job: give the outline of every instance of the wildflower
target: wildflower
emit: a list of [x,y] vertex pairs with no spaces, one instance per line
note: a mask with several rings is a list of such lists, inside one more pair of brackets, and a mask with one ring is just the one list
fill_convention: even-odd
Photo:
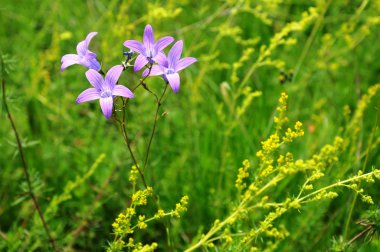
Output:
[[62,57],[61,62],[62,63],[61,67],[61,71],[65,70],[68,66],[70,66],[74,64],[79,64],[91,69],[98,71],[102,68],[100,68],[100,63],[98,62],[96,58],[96,54],[87,49],[91,40],[96,34],[97,36],[97,32],[92,32],[87,35],[86,39],[77,44],[77,54],[67,54]]
[[113,100],[114,96],[120,96],[128,98],[134,98],[133,93],[129,89],[122,85],[116,85],[117,82],[124,68],[120,65],[116,65],[109,70],[106,75],[104,80],[102,77],[96,70],[90,69],[86,72],[86,76],[93,88],[89,88],[85,90],[80,94],[76,100],[77,103],[81,103],[97,99],[99,99],[101,108],[104,115],[108,120],[112,114],[113,104]]
[[148,24],[145,28],[143,38],[143,43],[135,40],[129,40],[125,41],[123,45],[128,48],[139,53],[135,61],[134,66],[134,71],[136,72],[143,68],[147,63],[153,64],[154,62],[158,63],[164,60],[165,54],[161,51],[175,40],[171,36],[167,36],[160,39],[155,43],[154,39],[154,35],[152,27]]
[[[152,76],[163,75],[164,80],[168,82],[175,93],[179,91],[180,82],[180,78],[178,72],[182,70],[197,61],[197,59],[192,57],[187,57],[180,59],[182,51],[183,45],[182,39],[181,41],[176,42],[173,46],[169,52],[168,57],[165,56],[165,60],[157,65],[153,65],[149,75]],[[143,73],[144,77],[148,75],[150,69],[146,69]]]

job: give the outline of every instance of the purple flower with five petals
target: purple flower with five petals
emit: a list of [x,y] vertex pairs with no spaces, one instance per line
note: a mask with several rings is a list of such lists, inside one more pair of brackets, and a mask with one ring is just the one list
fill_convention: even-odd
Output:
[[113,100],[114,96],[120,96],[128,98],[134,98],[133,93],[129,89],[122,85],[116,85],[117,82],[123,70],[123,66],[119,65],[116,65],[109,70],[106,75],[104,79],[96,70],[90,69],[86,72],[86,76],[93,88],[89,88],[85,90],[80,94],[76,100],[77,103],[81,103],[97,99],[99,99],[101,108],[104,115],[108,120],[111,117],[113,108]]
[[[183,43],[181,39],[175,43],[169,52],[167,57],[157,65],[153,65],[149,75],[152,76],[162,75],[165,81],[169,83],[175,94],[179,91],[180,83],[180,78],[178,72],[182,70],[197,61],[197,59],[192,57],[187,57],[180,59],[183,47]],[[145,77],[149,74],[149,69],[146,69],[143,73],[143,77]]]
[[154,62],[158,63],[163,60],[164,60],[165,56],[162,50],[175,40],[171,36],[167,36],[160,39],[155,43],[154,39],[154,35],[152,27],[148,24],[145,28],[143,38],[143,43],[135,40],[128,40],[123,43],[124,46],[140,54],[137,57],[134,64],[134,71],[136,72],[143,68],[147,63],[153,64]]
[[79,64],[91,69],[98,71],[101,69],[100,64],[97,60],[96,58],[96,54],[88,50],[88,47],[91,40],[96,34],[97,36],[97,32],[92,32],[87,35],[86,39],[77,44],[77,54],[67,54],[62,57],[61,62],[62,63],[61,67],[61,71],[65,70],[68,66],[70,66],[74,64]]

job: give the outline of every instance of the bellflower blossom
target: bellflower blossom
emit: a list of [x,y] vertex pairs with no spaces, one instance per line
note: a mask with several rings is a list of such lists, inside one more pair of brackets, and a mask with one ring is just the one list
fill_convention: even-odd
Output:
[[133,93],[129,89],[122,85],[116,85],[117,82],[123,70],[123,66],[119,65],[116,65],[109,70],[106,75],[104,79],[96,70],[90,69],[86,72],[86,76],[93,88],[89,88],[85,90],[80,94],[76,100],[77,103],[81,103],[97,99],[99,99],[102,112],[107,119],[111,118],[113,107],[113,100],[114,96],[120,96],[128,98],[134,98]]
[[137,57],[134,63],[134,71],[136,72],[143,68],[147,63],[153,64],[154,62],[158,63],[163,60],[164,60],[165,56],[162,50],[174,41],[173,37],[169,36],[164,37],[160,39],[155,43],[154,38],[153,28],[149,24],[145,26],[143,38],[143,43],[135,40],[128,40],[123,43],[124,46],[140,54]]
[[67,54],[62,57],[61,62],[62,63],[61,67],[61,71],[65,70],[68,66],[70,66],[74,64],[79,64],[91,69],[98,71],[101,69],[100,64],[97,60],[96,58],[96,54],[87,49],[91,40],[96,34],[97,36],[97,32],[92,32],[87,35],[86,39],[77,44],[77,54]]
[[[157,65],[153,65],[149,75],[152,76],[162,75],[165,81],[169,82],[170,85],[175,94],[179,91],[180,83],[180,78],[178,72],[182,70],[197,61],[197,59],[192,57],[187,57],[180,59],[183,48],[183,44],[182,40],[175,43],[169,52],[167,58],[165,55],[165,59]],[[149,69],[147,69],[142,73],[145,78],[149,73]]]

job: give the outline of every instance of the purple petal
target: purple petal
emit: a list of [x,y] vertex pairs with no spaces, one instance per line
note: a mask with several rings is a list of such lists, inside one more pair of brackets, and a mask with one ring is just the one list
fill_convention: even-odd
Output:
[[148,62],[147,58],[144,56],[140,54],[141,55],[138,55],[134,63],[134,71],[136,72],[142,69]]
[[78,55],[74,54],[66,54],[68,55],[64,55],[61,60],[62,64],[61,67],[61,71],[63,71],[69,66],[74,65],[72,64],[77,64],[79,63],[78,59]]
[[188,57],[184,58],[178,61],[175,67],[175,72],[178,72],[192,64],[197,61],[197,59],[192,57]]
[[88,50],[87,50],[85,54],[81,59],[79,63],[86,67],[90,69],[95,69],[93,70],[99,71],[101,68],[100,64],[96,58],[96,54]]
[[61,60],[61,62],[69,60],[78,60],[78,55],[76,54],[67,54],[63,56]]
[[89,44],[93,37],[97,35],[97,32],[92,32],[88,34],[85,40],[85,41],[87,45],[87,48]]
[[88,88],[81,93],[76,100],[76,103],[81,103],[93,100],[101,98],[100,97],[100,95],[98,91],[94,88]]
[[85,40],[81,41],[77,46],[77,52],[79,56],[84,56],[86,53],[88,49],[88,46],[92,38],[96,35],[97,35],[97,32],[92,32],[88,34]]
[[152,48],[151,47],[154,43],[154,35],[153,30],[151,26],[151,25],[147,24],[149,25],[146,25],[145,30],[144,28],[143,42],[145,46],[146,47]]
[[121,65],[117,65],[113,67],[107,72],[105,79],[106,82],[110,88],[112,91],[112,89],[116,84],[123,70],[123,66]]
[[183,46],[183,42],[182,40],[178,40],[180,41],[176,42],[170,50],[168,56],[169,68],[174,68],[174,67],[179,59],[180,59],[182,51]]
[[93,69],[97,71],[100,71],[101,67],[100,63],[98,62],[96,58],[95,58],[88,60],[89,64],[87,67],[90,69]]
[[80,64],[90,69],[95,69],[93,70],[99,71],[101,67],[99,62],[98,62],[96,58],[88,58],[84,57],[79,61],[79,65]]
[[112,92],[112,95],[120,96],[128,98],[134,98],[134,94],[126,87],[122,85],[116,85]]
[[113,99],[111,95],[110,97],[102,98],[99,99],[100,103],[101,109],[105,117],[108,119],[110,118],[112,114],[113,104]]
[[94,59],[98,56],[96,54],[88,50],[87,49],[85,56],[84,57],[88,59]]
[[144,46],[141,42],[134,40],[128,40],[124,42],[123,45],[128,48],[132,50],[133,51],[137,52],[144,55],[145,53]]
[[[149,76],[153,76],[162,75],[164,73],[162,67],[161,67],[157,65],[153,65],[151,70]],[[149,73],[149,69],[145,69],[142,75],[144,77],[146,77],[148,74]]]
[[168,67],[168,61],[166,55],[162,52],[158,52],[156,56],[152,58],[154,62],[159,63],[157,64],[161,65],[165,67]]
[[77,54],[80,56],[84,56],[86,53],[88,49],[88,48],[85,41],[82,41],[78,43],[76,50],[77,50]]
[[164,76],[167,78],[167,79],[171,87],[175,94],[176,93],[179,91],[180,83],[180,78],[178,73],[173,73],[175,74],[168,74]]
[[164,37],[158,40],[155,45],[155,48],[157,52],[161,51],[170,44],[174,41],[174,38],[170,36],[165,36],[167,37]]
[[91,85],[97,89],[99,91],[101,90],[103,85],[104,81],[102,77],[97,71],[93,69],[89,69],[85,74],[87,78]]

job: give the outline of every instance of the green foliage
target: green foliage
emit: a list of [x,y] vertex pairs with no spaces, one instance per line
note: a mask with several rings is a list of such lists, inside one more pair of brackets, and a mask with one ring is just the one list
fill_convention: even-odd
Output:
[[[1,66],[2,78],[6,77],[7,101],[18,127],[31,173],[32,184],[52,233],[61,249],[67,251],[109,251],[131,250],[183,251],[198,244],[199,251],[338,251],[347,250],[380,251],[378,239],[379,199],[378,181],[380,133],[378,129],[380,114],[379,60],[380,4],[375,0],[259,1],[115,1],[80,1],[74,5],[69,1],[23,1],[3,1],[0,8],[0,52],[4,62]],[[198,58],[198,62],[181,73],[181,91],[175,95],[171,93],[163,100],[145,178],[154,191],[141,198],[141,184],[120,132],[113,122],[104,120],[96,103],[75,105],[76,96],[88,85],[82,66],[74,66],[63,73],[59,71],[61,55],[75,52],[75,45],[90,31],[98,31],[98,36],[91,43],[91,49],[99,55],[105,70],[123,61],[123,42],[127,39],[139,39],[147,22],[153,26],[157,37],[168,35],[184,40],[184,54]],[[25,180],[13,132],[1,104],[0,111],[0,251],[51,251],[50,246],[32,202],[25,190]],[[127,106],[127,129],[138,160],[143,159],[155,114],[155,98],[144,90],[138,90]],[[131,89],[139,80],[128,71],[120,81]],[[153,92],[161,92],[162,86],[158,79],[150,78],[145,81]],[[187,212],[176,218],[176,204],[186,205]],[[189,202],[176,203],[183,195],[189,196]],[[238,170],[242,160],[249,160]],[[132,207],[136,213],[127,215]]]

